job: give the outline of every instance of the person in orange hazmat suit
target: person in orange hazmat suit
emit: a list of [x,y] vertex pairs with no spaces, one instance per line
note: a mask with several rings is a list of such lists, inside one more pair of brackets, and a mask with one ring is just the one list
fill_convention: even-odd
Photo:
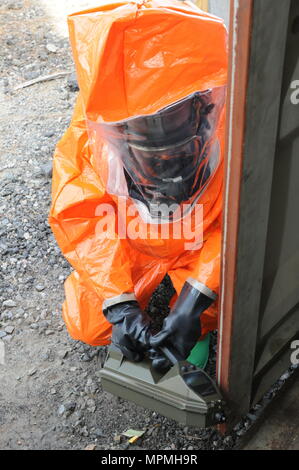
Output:
[[[73,14],[68,19],[70,37],[80,90],[70,126],[55,149],[53,168],[52,203],[49,220],[59,246],[74,270],[65,283],[66,299],[63,306],[63,316],[71,337],[93,345],[106,345],[113,341],[129,359],[139,361],[148,352],[155,368],[163,370],[168,365],[159,348],[166,344],[174,346],[181,357],[185,358],[201,344],[205,344],[210,331],[217,327],[217,298],[219,290],[226,78],[227,72],[227,34],[222,20],[200,10],[192,3],[173,0],[124,1],[103,3],[97,8]],[[176,292],[176,300],[159,333],[152,336],[150,319],[144,311],[153,292],[168,272]]]

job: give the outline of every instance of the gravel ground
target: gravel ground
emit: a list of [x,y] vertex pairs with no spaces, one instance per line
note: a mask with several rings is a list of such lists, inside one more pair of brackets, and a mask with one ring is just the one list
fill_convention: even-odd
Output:
[[[50,201],[51,181],[51,160],[55,144],[68,126],[76,94],[76,87],[72,76],[44,82],[14,91],[17,85],[45,74],[74,70],[67,38],[57,33],[57,21],[64,23],[64,16],[53,18],[45,8],[45,1],[2,1],[0,7],[0,49],[1,53],[0,72],[0,252],[1,261],[0,282],[0,353],[5,349],[5,361],[0,362],[0,449],[83,449],[90,445],[100,449],[121,449],[127,447],[127,441],[120,433],[130,428],[147,431],[132,449],[230,449],[255,419],[263,405],[257,405],[256,413],[248,416],[237,426],[231,435],[224,437],[214,430],[189,429],[161,416],[103,392],[99,373],[105,354],[105,348],[94,348],[73,340],[68,336],[61,317],[61,304],[63,300],[63,282],[72,269],[61,255],[47,222]],[[167,300],[171,293],[171,286],[167,278],[154,295],[149,308],[151,315],[162,309],[163,315],[167,314]],[[79,10],[86,2],[72,0],[64,3]],[[215,359],[213,353],[208,367],[212,370]],[[215,334],[210,351],[215,352]]]

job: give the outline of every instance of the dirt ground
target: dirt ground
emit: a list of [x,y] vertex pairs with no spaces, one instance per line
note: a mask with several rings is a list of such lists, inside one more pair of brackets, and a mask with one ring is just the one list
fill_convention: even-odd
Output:
[[[225,449],[233,447],[238,436],[245,432],[247,420],[230,436],[222,437],[214,430],[189,429],[161,416],[103,392],[99,374],[105,353],[105,348],[93,348],[71,339],[65,329],[61,315],[61,306],[63,299],[63,284],[71,269],[60,253],[47,222],[50,201],[51,181],[51,160],[55,144],[67,128],[76,96],[76,86],[70,75],[16,90],[18,85],[41,76],[58,72],[72,72],[73,66],[66,30],[66,13],[97,3],[93,1],[69,0],[63,2],[56,0],[1,0],[0,8],[0,249],[0,449],[83,449],[93,444],[98,449],[122,449],[128,446],[126,438],[121,438],[121,433],[130,428],[145,430],[145,434],[131,449]],[[165,294],[163,286],[155,297],[157,306]]]

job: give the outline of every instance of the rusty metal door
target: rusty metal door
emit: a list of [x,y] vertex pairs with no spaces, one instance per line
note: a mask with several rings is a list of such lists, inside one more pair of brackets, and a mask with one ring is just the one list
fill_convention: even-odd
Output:
[[228,95],[226,184],[223,229],[221,310],[219,317],[219,335],[217,367],[217,381],[237,417],[248,411],[291,364],[290,359],[292,351],[290,347],[292,341],[299,338],[299,106],[294,99],[295,80],[299,80],[299,2],[295,0],[231,0],[230,35],[230,79]]

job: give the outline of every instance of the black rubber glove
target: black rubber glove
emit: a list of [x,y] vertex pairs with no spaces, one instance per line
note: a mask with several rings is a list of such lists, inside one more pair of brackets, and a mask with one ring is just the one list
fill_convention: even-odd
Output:
[[183,359],[186,359],[200,337],[201,333],[200,315],[212,304],[214,300],[199,291],[186,282],[178,299],[168,316],[164,321],[162,329],[157,335],[151,337],[150,341],[151,347],[149,354],[153,367],[159,371],[163,372],[169,368],[171,364],[159,350],[160,346],[169,346],[175,349]]
[[130,301],[117,304],[107,308],[103,312],[107,320],[113,325],[112,336],[112,341],[122,352],[127,359],[137,362],[141,361],[143,359],[145,351],[149,348],[150,328],[150,317],[140,309],[137,301]]

